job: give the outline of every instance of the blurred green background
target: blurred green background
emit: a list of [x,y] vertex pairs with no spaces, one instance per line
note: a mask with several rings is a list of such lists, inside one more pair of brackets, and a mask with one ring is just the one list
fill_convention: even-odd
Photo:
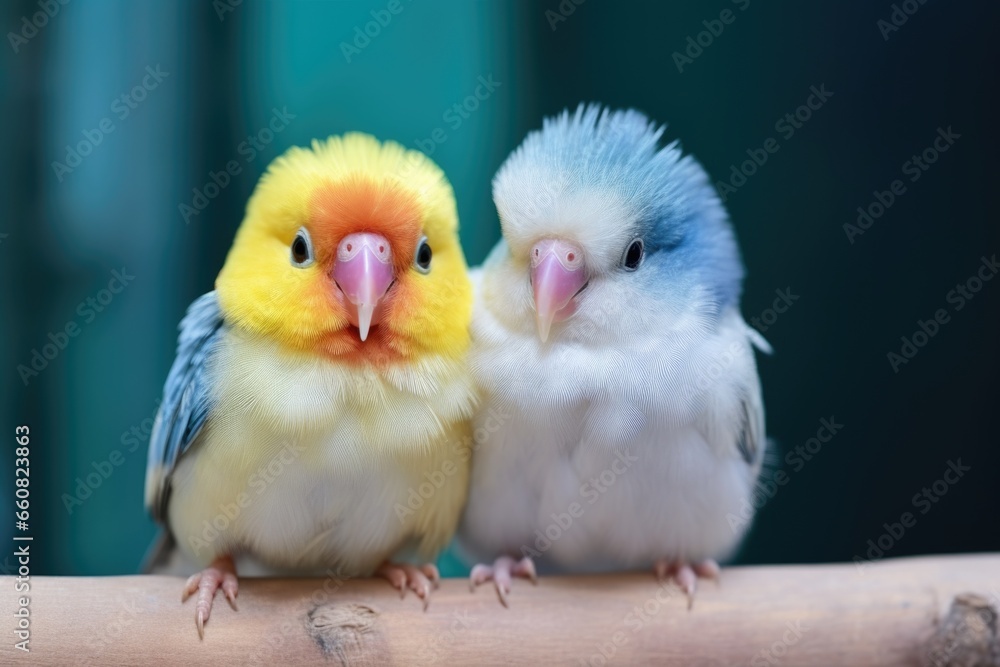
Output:
[[[907,510],[917,519],[884,555],[998,550],[997,334],[1000,281],[987,282],[960,311],[947,295],[1000,249],[995,203],[998,176],[996,3],[909,1],[896,17],[889,2],[808,3],[717,0],[693,3],[428,1],[372,2],[159,2],[29,0],[3,3],[0,22],[7,34],[0,64],[3,113],[1,250],[0,416],[9,446],[0,455],[0,508],[13,500],[14,425],[31,426],[33,574],[133,573],[156,529],[141,507],[146,441],[186,305],[213,285],[254,184],[271,159],[288,147],[353,129],[430,151],[456,187],[467,259],[479,264],[499,235],[489,182],[503,159],[542,118],[587,100],[636,107],[665,123],[716,179],[734,187],[726,196],[749,270],[742,312],[759,320],[777,354],[759,360],[777,469],[781,471],[738,560],[749,563],[839,561],[862,557]],[[893,368],[888,359],[940,307],[951,316],[907,364]],[[903,165],[950,126],[960,137],[911,183]],[[844,231],[897,178],[907,188],[861,236]],[[232,159],[242,170],[187,221],[182,211]],[[36,376],[17,370],[72,323],[80,328]],[[474,93],[482,77],[500,84],[467,115],[448,111]],[[833,94],[801,122],[781,121],[809,100],[811,85]],[[957,459],[970,468],[955,484],[933,485]],[[771,137],[779,147],[762,166],[744,165]],[[78,479],[111,471],[77,504]],[[843,426],[829,442],[809,441],[830,418]],[[119,294],[101,292],[122,267],[132,278]],[[784,313],[770,312],[779,289],[798,297]],[[14,531],[12,511],[0,512],[0,540]],[[264,133],[276,110],[284,117],[281,132]],[[83,141],[85,156],[67,155]],[[438,127],[446,140],[429,140]]]

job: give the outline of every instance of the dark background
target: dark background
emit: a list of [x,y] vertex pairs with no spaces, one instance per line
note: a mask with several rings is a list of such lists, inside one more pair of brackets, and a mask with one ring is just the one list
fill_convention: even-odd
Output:
[[[3,120],[0,320],[0,418],[8,445],[0,454],[0,508],[13,500],[14,425],[31,426],[32,574],[108,574],[133,572],[155,530],[141,507],[146,443],[129,453],[129,430],[149,427],[174,350],[177,323],[190,300],[212,288],[253,186],[269,161],[294,144],[358,129],[414,147],[440,126],[448,137],[432,154],[456,187],[468,261],[479,264],[499,235],[489,181],[502,160],[543,117],[587,100],[640,108],[662,123],[720,181],[772,136],[781,147],[727,199],[748,269],[742,312],[765,319],[780,289],[799,297],[765,331],[777,354],[759,360],[771,433],[778,445],[773,464],[786,475],[758,517],[738,561],[747,563],[844,561],[862,555],[906,511],[916,518],[886,556],[998,550],[997,333],[1000,280],[989,282],[959,311],[946,295],[1000,249],[994,197],[998,177],[997,2],[904,2],[915,13],[885,39],[878,24],[894,12],[889,2],[708,1],[681,8],[665,3],[562,2],[514,3],[402,1],[403,10],[348,62],[341,47],[388,2],[244,3],[221,15],[210,2],[162,3],[120,1],[70,2],[15,51],[8,35],[0,51]],[[187,225],[178,210],[230,159],[240,159],[242,172]],[[941,307],[951,319],[896,373],[886,357]],[[61,182],[52,166],[107,116],[115,129]],[[844,228],[897,178],[907,190],[852,244]],[[81,329],[39,375],[22,382],[18,368],[71,321]],[[914,183],[902,166],[950,126],[961,137]],[[267,125],[275,106],[296,116],[251,162],[237,151],[241,142]],[[502,85],[457,127],[450,127],[442,115],[490,75]],[[111,103],[157,65],[169,75],[122,120]],[[135,279],[88,323],[76,305],[97,294],[123,265]],[[834,94],[787,139],[774,124],[807,101],[812,85]],[[735,17],[680,73],[674,59],[725,8]],[[63,499],[117,449],[123,462],[69,513]],[[971,468],[934,504],[913,501],[957,460]],[[816,435],[825,417],[844,426],[807,462],[784,457]],[[21,33],[23,17],[40,12],[37,1],[6,2],[0,14],[3,32]],[[14,531],[12,511],[0,512],[0,541]]]

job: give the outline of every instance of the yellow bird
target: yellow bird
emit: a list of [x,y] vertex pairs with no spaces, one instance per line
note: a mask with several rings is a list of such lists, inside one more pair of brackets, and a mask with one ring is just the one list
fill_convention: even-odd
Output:
[[430,559],[449,543],[467,493],[471,413],[477,399],[466,366],[472,294],[460,242],[454,193],[442,170],[423,154],[356,132],[290,150],[273,162],[258,184],[214,290],[195,300],[181,324],[178,349],[150,441],[145,500],[150,513],[166,527],[150,568],[164,573],[205,568],[185,583],[183,599],[197,592],[196,623],[201,636],[219,587],[235,609],[238,574],[333,573],[343,577],[381,575],[402,591],[413,589],[426,603],[439,575],[433,565],[398,564],[392,559]]

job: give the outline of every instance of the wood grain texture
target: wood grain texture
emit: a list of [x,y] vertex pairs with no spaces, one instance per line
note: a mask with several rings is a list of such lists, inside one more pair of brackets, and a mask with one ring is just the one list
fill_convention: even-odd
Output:
[[237,613],[219,595],[203,641],[197,638],[192,601],[180,604],[182,579],[158,576],[87,578],[31,577],[31,654],[13,649],[12,620],[18,597],[11,577],[3,577],[0,611],[4,627],[0,665],[355,665],[422,664],[487,665],[507,664],[753,666],[1000,665],[996,618],[1000,605],[1000,554],[891,559],[866,565],[724,567],[719,584],[702,582],[692,609],[673,585],[659,585],[651,574],[543,578],[535,588],[525,581],[515,582],[508,610],[501,607],[491,588],[483,587],[472,594],[465,579],[445,579],[425,613],[411,592],[404,600],[382,580],[242,579]]

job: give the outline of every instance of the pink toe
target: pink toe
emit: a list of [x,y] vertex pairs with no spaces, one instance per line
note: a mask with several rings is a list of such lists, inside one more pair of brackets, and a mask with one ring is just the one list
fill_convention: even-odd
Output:
[[470,573],[470,583],[473,588],[492,579],[493,575],[493,569],[490,565],[482,564],[477,564],[472,569]]
[[715,579],[719,578],[720,570],[719,565],[713,560],[706,560],[694,565],[694,570],[697,575],[702,578]]

